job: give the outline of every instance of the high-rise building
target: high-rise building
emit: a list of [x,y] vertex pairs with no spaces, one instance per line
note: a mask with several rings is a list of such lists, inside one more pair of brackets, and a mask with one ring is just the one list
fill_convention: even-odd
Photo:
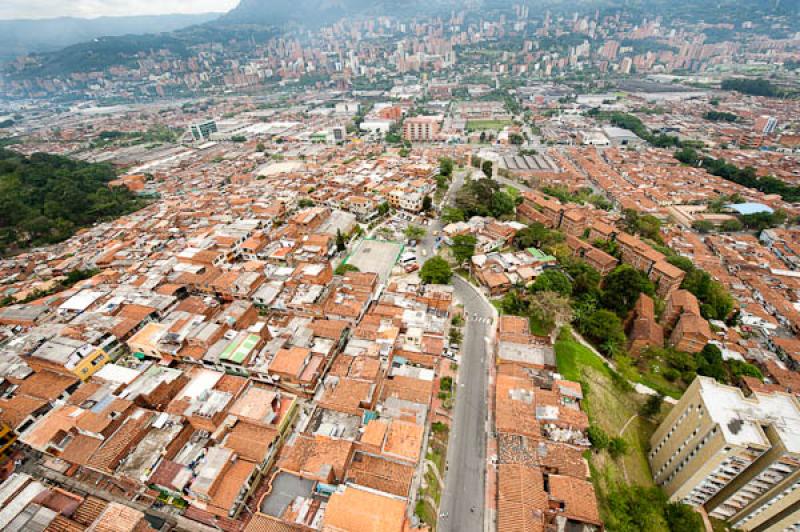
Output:
[[217,123],[213,120],[206,120],[208,121],[195,123],[190,125],[190,130],[192,137],[195,141],[205,140],[209,140],[212,134],[218,132]]
[[738,388],[721,384],[709,377],[697,377],[651,438],[651,450],[648,456],[656,483],[666,491],[671,500],[702,507],[711,516],[725,521],[737,528],[748,531],[797,530],[800,526],[800,403],[793,395],[781,392],[755,392],[747,396]]
[[755,120],[754,128],[757,133],[767,135],[771,134],[775,131],[778,122],[776,118],[771,116],[766,115],[762,115]]

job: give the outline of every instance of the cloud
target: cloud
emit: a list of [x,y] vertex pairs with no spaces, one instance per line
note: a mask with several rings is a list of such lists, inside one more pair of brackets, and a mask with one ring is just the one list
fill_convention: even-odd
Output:
[[196,13],[228,11],[237,4],[239,0],[0,0],[0,19],[35,18],[49,18],[65,16],[88,18],[103,16],[146,15],[180,13]]

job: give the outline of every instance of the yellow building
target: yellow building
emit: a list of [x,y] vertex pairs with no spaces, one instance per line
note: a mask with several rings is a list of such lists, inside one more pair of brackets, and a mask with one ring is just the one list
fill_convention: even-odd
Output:
[[736,528],[748,531],[775,531],[800,527],[800,402],[792,395],[780,392],[746,395],[738,388],[720,384],[708,377],[697,377],[651,438],[651,450],[648,456],[655,482],[664,489],[672,500],[703,507],[710,516],[726,521]]
[[111,358],[107,352],[100,348],[98,348],[83,358],[72,368],[72,372],[80,379],[83,381],[87,380],[104,366],[111,361]]
[[0,422],[0,457],[4,457],[7,455],[8,451],[13,444],[16,440],[17,436],[9,425],[3,422]]

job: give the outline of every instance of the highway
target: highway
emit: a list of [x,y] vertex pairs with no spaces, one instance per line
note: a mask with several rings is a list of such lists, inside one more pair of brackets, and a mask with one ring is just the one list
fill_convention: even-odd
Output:
[[[489,352],[488,339],[491,335],[493,308],[472,285],[458,276],[453,276],[453,284],[456,298],[463,303],[467,317],[464,330],[455,405],[448,447],[445,487],[441,499],[437,529],[441,531],[468,532],[484,531],[485,496],[487,395]],[[435,255],[435,232],[441,231],[442,223],[436,220],[420,243],[429,258]],[[462,184],[466,173],[473,169],[455,172],[453,183],[443,201],[443,205],[449,205]]]

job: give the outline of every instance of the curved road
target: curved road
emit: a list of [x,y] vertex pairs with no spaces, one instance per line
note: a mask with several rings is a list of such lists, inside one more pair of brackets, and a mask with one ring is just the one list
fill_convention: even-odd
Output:
[[[491,360],[488,343],[490,338],[494,309],[478,292],[476,288],[460,277],[454,275],[453,284],[456,298],[462,302],[467,316],[463,338],[454,413],[449,440],[445,476],[445,487],[440,504],[437,530],[444,532],[478,532],[484,530],[487,428],[487,404],[488,366]],[[436,219],[420,243],[428,258],[435,255],[435,233],[442,230],[442,222]],[[465,174],[473,170],[469,168],[458,172],[442,204],[449,204],[463,184]]]

